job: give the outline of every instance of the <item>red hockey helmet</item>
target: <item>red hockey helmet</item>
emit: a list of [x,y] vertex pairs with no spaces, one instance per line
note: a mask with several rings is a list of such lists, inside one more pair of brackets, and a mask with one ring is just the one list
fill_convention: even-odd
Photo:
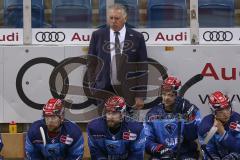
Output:
[[223,94],[223,93],[219,91],[216,91],[210,95],[209,100],[209,104],[214,111],[217,110],[225,109],[231,107],[230,102],[228,97]]
[[43,110],[43,116],[52,116],[57,115],[55,116],[60,116],[64,115],[64,110],[63,101],[60,99],[50,98],[52,99],[49,99],[47,103],[44,105]]
[[106,112],[110,111],[114,112],[117,111],[122,113],[123,112],[126,110],[126,104],[124,98],[123,98],[119,96],[113,96],[109,98],[108,99],[105,103],[105,108]]
[[168,90],[178,91],[178,89],[179,89],[181,85],[181,81],[177,79],[177,78],[173,76],[170,76],[164,80],[161,87],[163,92],[163,90],[165,90],[170,91]]

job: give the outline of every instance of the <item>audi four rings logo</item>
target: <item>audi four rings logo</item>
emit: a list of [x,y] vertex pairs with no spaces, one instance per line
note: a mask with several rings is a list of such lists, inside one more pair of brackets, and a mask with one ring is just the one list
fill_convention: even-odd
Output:
[[231,41],[233,38],[233,33],[229,31],[206,31],[205,33],[204,31],[203,38],[205,41],[212,41],[214,42],[219,41]]
[[[25,93],[23,89],[23,82],[26,71],[35,65],[40,64],[47,64],[54,67],[49,78],[49,83],[50,91],[53,97],[62,98],[63,100],[68,93],[70,85],[68,75],[69,73],[65,70],[65,66],[78,63],[81,65],[87,65],[87,59],[92,58],[97,58],[94,56],[86,58],[84,55],[83,57],[72,57],[65,59],[59,63],[53,59],[45,57],[40,57],[32,59],[24,64],[20,69],[17,75],[16,82],[16,86],[17,92],[21,100],[30,107],[36,109],[41,109],[44,104],[37,103],[30,99]],[[79,94],[82,96],[91,96],[83,102],[75,104],[72,104],[71,109],[83,109],[88,107],[93,104],[98,105],[93,100],[94,98],[91,94],[87,73],[87,70],[84,75],[83,84],[82,86],[74,86],[79,88],[84,91],[83,95]],[[179,96],[184,96],[185,92],[192,86],[203,79],[202,74],[197,74],[187,81],[181,88],[179,92]],[[147,64],[151,65],[159,71],[162,78],[166,79],[168,76],[166,68],[157,61],[148,57]],[[155,105],[160,103],[161,99],[158,97],[150,102],[144,104],[144,109],[148,109]],[[62,78],[62,82],[65,81],[58,93],[58,89],[56,87],[57,76],[60,72]],[[98,94],[96,94],[97,97],[107,93],[103,90],[97,90]],[[149,75],[151,72],[149,69]],[[100,60],[99,58],[95,60]],[[73,68],[73,70],[75,69],[77,68]],[[147,92],[150,93],[152,92]]]
[[65,34],[62,32],[39,32],[35,35],[35,39],[39,42],[63,42],[65,39]]

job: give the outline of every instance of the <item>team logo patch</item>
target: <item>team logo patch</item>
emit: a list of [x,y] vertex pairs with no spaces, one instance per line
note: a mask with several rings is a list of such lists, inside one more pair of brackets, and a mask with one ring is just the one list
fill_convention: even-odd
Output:
[[240,132],[240,124],[239,124],[235,122],[231,122],[229,126],[230,129],[233,130]]
[[123,132],[123,139],[126,140],[136,140],[137,136],[137,134],[129,132]]
[[165,128],[167,132],[171,135],[174,133],[177,127],[176,124],[170,123],[166,125],[165,124]]
[[68,145],[72,144],[73,140],[73,138],[72,138],[67,135],[68,136],[61,135],[60,140],[60,142]]

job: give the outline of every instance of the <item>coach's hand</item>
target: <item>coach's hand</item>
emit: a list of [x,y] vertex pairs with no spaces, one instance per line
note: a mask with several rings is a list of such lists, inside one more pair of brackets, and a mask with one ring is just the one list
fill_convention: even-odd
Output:
[[142,109],[144,106],[144,102],[142,98],[136,97],[135,100],[135,108],[138,110]]

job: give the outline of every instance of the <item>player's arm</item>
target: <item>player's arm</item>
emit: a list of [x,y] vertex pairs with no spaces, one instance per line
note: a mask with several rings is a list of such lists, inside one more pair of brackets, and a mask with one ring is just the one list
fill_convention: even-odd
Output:
[[232,152],[223,158],[221,159],[224,160],[236,160],[240,159],[240,153]]
[[1,136],[1,133],[0,136],[0,153],[3,147],[3,144]]
[[107,160],[107,155],[105,155],[102,151],[102,149],[98,145],[96,141],[92,136],[90,130],[89,132],[89,128],[87,128],[88,138],[88,145],[90,150],[91,158],[93,160]]
[[141,135],[137,135],[137,139],[131,144],[130,150],[128,158],[128,160],[143,160],[144,156],[145,146],[146,137],[145,136],[144,130],[143,128],[140,134]]
[[74,131],[75,133],[74,137],[75,143],[74,141],[70,148],[68,148],[68,154],[67,159],[72,160],[81,160],[83,158],[84,150],[84,141],[82,133],[80,129],[76,130],[78,131]]
[[[216,159],[216,160],[220,159],[219,160],[221,159],[219,155],[218,154],[217,148],[213,138],[208,142],[208,145],[207,143],[206,148],[207,152],[211,155],[212,158],[214,158],[214,160]],[[205,153],[206,157],[207,155],[206,154],[208,153]]]
[[157,143],[155,139],[155,134],[153,130],[152,123],[153,122],[145,122],[144,125],[144,129],[146,137],[145,149],[147,153],[153,156],[160,157],[171,152],[171,149],[167,148],[165,145]]
[[[221,138],[219,139],[219,143],[225,147],[232,152],[235,152],[240,153],[239,149],[240,147],[240,130],[239,133],[233,136],[232,134],[229,134],[229,131],[225,131],[225,132]],[[239,123],[238,125],[240,126]]]
[[26,137],[25,146],[25,150],[26,156],[28,160],[39,160],[43,159],[43,157],[41,153],[42,152],[38,150],[34,144],[33,145],[31,139],[31,135],[30,135],[31,133],[28,133]]
[[185,100],[186,105],[188,106],[186,111],[185,116],[186,122],[190,122],[188,123],[194,122],[200,124],[201,120],[201,116],[199,108],[193,104],[192,104],[189,102]]
[[204,156],[206,159],[210,157],[209,156],[211,156],[211,158],[218,160],[222,159],[221,158],[218,154],[218,149],[217,151],[216,143],[214,137],[211,138],[207,143],[206,145],[204,142],[205,138],[206,138],[209,131],[210,131],[209,126],[207,129],[206,126],[203,121],[199,127],[199,141],[202,147],[203,145],[204,147]]
[[[183,132],[184,138],[190,141],[194,140],[198,138],[198,128],[201,121],[201,116],[200,111],[195,105],[191,105],[191,106],[187,112],[186,115],[186,122],[184,124],[184,130]],[[189,132],[190,131],[192,132]]]

